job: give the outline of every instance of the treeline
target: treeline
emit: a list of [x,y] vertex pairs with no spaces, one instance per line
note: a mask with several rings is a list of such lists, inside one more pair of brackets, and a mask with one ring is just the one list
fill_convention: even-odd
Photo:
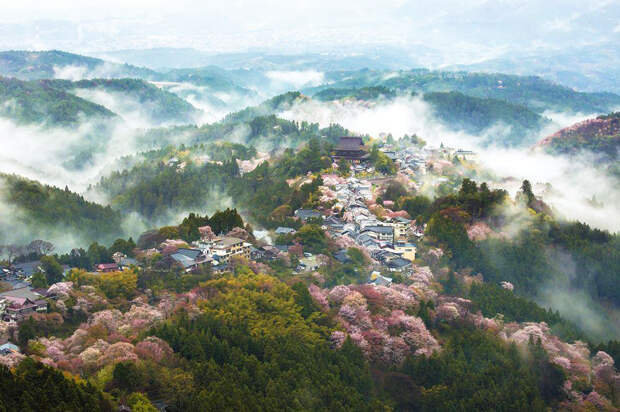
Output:
[[[462,93],[453,91],[454,92],[434,92],[424,94],[423,99],[433,107],[435,115],[450,128],[463,130],[475,134],[480,133],[494,125],[501,125],[505,127],[510,127],[510,132],[505,136],[501,136],[501,143],[510,145],[523,144],[523,137],[539,130],[546,122],[542,116],[524,106],[507,102],[503,100],[468,96]],[[500,143],[496,141],[488,143]]]
[[102,393],[89,384],[67,378],[61,371],[26,358],[19,363],[13,370],[9,370],[6,366],[0,365],[0,409],[7,411],[102,411],[114,411],[111,403],[104,397]]
[[386,407],[374,391],[370,371],[359,349],[349,341],[339,350],[332,350],[327,339],[328,330],[321,325],[324,321],[305,287],[292,289],[269,275],[239,275],[206,282],[201,288],[212,297],[202,305],[203,314],[192,319],[181,316],[152,330],[155,334],[169,343],[188,363],[188,371],[192,373],[191,388],[177,395],[173,402],[174,410],[378,410]]
[[560,367],[550,362],[548,356],[539,342],[531,342],[528,348],[528,356],[524,359],[514,343],[509,345],[487,332],[463,327],[456,327],[448,332],[448,338],[440,353],[436,353],[428,358],[423,356],[409,357],[401,369],[402,375],[392,374],[386,382],[386,388],[397,401],[396,410],[449,411],[455,410],[470,411],[545,411],[564,398],[562,385],[566,377]]
[[23,81],[13,78],[0,77],[0,100],[7,103],[0,106],[0,115],[11,119],[18,123],[33,124],[41,124],[67,126],[76,124],[83,118],[95,117],[104,118],[115,117],[114,113],[102,106],[76,96],[60,88],[53,87],[42,81]]
[[182,168],[167,165],[162,162],[145,161],[128,170],[113,173],[100,181],[96,188],[111,197],[113,207],[126,213],[135,211],[154,223],[165,219],[171,211],[182,210],[199,210],[209,204],[209,199],[233,199],[236,206],[248,214],[256,221],[269,227],[282,223],[292,216],[293,211],[310,201],[318,201],[317,191],[319,183],[294,188],[289,186],[286,179],[332,167],[329,155],[333,146],[317,138],[313,138],[297,152],[288,148],[276,161],[264,162],[252,171],[241,175],[235,160],[225,161],[222,165],[214,164],[196,165],[190,161]]
[[[559,285],[588,293],[595,302],[608,302],[620,307],[620,240],[618,235],[592,228],[583,223],[557,221],[545,212],[548,208],[529,191],[530,184],[525,181],[517,200],[530,207],[529,218],[519,231],[510,237],[490,237],[476,242],[468,237],[466,225],[481,219],[501,229],[505,216],[495,213],[493,206],[501,203],[507,194],[500,192],[490,192],[465,179],[458,194],[437,199],[427,209],[421,208],[421,216],[430,216],[426,233],[446,249],[450,263],[455,270],[469,268],[475,273],[482,273],[485,280],[496,284],[502,281],[514,283],[516,293],[535,299],[543,286]],[[536,207],[539,211],[534,211],[531,207]]]
[[7,226],[12,227],[14,231],[24,228],[37,232],[40,236],[50,230],[63,230],[85,239],[109,239],[118,234],[121,221],[121,214],[110,207],[87,201],[82,196],[72,192],[67,187],[63,190],[52,186],[45,185],[14,175],[0,174],[0,180],[3,184],[2,191],[3,199],[19,211],[15,216],[16,221],[0,223],[1,230],[7,230]]

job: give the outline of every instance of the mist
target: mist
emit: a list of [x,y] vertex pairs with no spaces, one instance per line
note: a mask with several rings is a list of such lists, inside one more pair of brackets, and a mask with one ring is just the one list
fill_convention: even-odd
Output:
[[[395,138],[415,134],[425,140],[430,147],[437,147],[442,143],[447,146],[474,151],[478,154],[478,162],[496,177],[494,186],[505,188],[514,196],[522,180],[527,179],[534,183],[549,183],[554,191],[535,194],[543,196],[543,200],[569,220],[581,220],[595,227],[615,232],[620,231],[620,192],[617,180],[597,169],[597,162],[594,156],[583,155],[579,157],[553,156],[527,146],[508,148],[492,143],[510,132],[510,127],[498,123],[475,135],[449,129],[434,117],[432,107],[418,97],[399,97],[392,100],[380,100],[376,102],[347,101],[321,102],[314,100],[297,104],[289,110],[279,113],[282,118],[299,121],[305,120],[319,123],[323,127],[335,122],[359,134],[368,134],[374,138],[390,132]],[[537,141],[560,129],[593,116],[589,114],[572,114],[545,112],[545,116],[550,119],[550,123],[533,139]],[[595,196],[603,207],[595,207],[588,200]],[[513,178],[518,184],[505,183],[507,178]]]

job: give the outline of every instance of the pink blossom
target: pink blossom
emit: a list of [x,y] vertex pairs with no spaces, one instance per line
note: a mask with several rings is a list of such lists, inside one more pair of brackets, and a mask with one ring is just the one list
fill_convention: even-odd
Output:
[[138,359],[137,355],[133,352],[134,347],[132,344],[124,342],[118,342],[107,347],[103,352],[102,356],[98,359],[98,363],[100,366],[104,366],[108,364],[126,361],[135,361]]
[[54,294],[56,295],[61,299],[68,297],[68,296],[71,291],[73,286],[73,282],[58,282],[49,287],[47,291],[47,294]]
[[328,297],[329,301],[333,304],[337,304],[337,305],[341,304],[346,296],[351,293],[351,289],[348,287],[344,285],[339,285],[335,287],[329,292]]
[[329,304],[327,297],[324,291],[317,286],[313,284],[311,284],[308,289],[310,294],[315,302],[324,309],[328,308]]
[[250,233],[248,231],[243,228],[238,227],[234,227],[231,231],[228,232],[226,236],[228,237],[232,237],[244,240],[244,241],[248,241],[251,237]]
[[154,336],[150,336],[137,344],[135,348],[135,352],[141,359],[150,359],[158,362],[162,362],[172,358],[173,354],[173,350],[168,344],[168,343],[159,338]]
[[476,241],[480,241],[485,239],[490,236],[494,233],[492,229],[484,222],[477,222],[470,226],[467,231],[467,234],[470,240]]
[[561,367],[565,370],[568,371],[570,370],[571,364],[570,360],[566,358],[561,356],[556,356],[558,357],[554,357],[551,361]]
[[505,281],[501,281],[500,284],[502,288],[507,290],[512,291],[514,290],[514,286],[512,283]]
[[18,352],[11,352],[8,354],[4,355],[0,355],[0,364],[12,368],[16,366],[26,357],[22,354]]
[[110,331],[117,330],[122,320],[123,316],[120,311],[116,309],[106,310],[100,311],[95,313],[89,318],[88,323],[90,326],[98,324],[102,324]]
[[341,348],[343,344],[346,339],[346,335],[344,332],[340,331],[333,331],[330,336],[331,347],[333,348],[337,348],[337,349]]

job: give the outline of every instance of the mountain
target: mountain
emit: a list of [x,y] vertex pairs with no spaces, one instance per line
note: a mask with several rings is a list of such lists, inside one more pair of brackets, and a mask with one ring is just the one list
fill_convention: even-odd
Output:
[[189,103],[178,96],[144,80],[136,79],[93,79],[74,82],[58,80],[46,81],[50,85],[64,89],[86,99],[108,106],[122,117],[132,111],[138,111],[143,112],[150,122],[157,125],[168,123],[194,123],[201,112]]
[[304,89],[307,94],[313,95],[327,88],[357,88],[375,86],[381,86],[399,91],[430,92],[441,92],[456,91],[472,97],[497,99],[524,106],[536,112],[542,112],[546,110],[597,113],[607,112],[620,104],[620,96],[610,93],[589,93],[579,92],[535,76],[520,76],[496,73],[479,73],[436,71],[424,69],[393,71],[361,70],[352,72],[325,72],[325,85]]
[[22,81],[17,79],[0,77],[0,99],[3,103],[0,107],[0,115],[11,119],[19,123],[28,124],[41,123],[49,125],[58,125],[65,126],[75,124],[85,118],[110,118],[116,115],[105,107],[74,95],[45,81]]
[[423,94],[423,100],[432,105],[435,116],[447,127],[457,130],[461,130],[474,134],[478,134],[495,125],[506,126],[510,128],[504,143],[509,145],[522,143],[523,139],[536,133],[548,120],[539,114],[522,105],[510,103],[505,101],[491,98],[481,98],[473,97],[457,92],[433,92]]
[[448,66],[449,70],[457,70],[495,72],[507,73],[520,75],[533,74],[577,90],[594,92],[605,91],[620,93],[620,57],[617,44],[610,42],[605,42],[601,44],[591,44],[585,47],[570,48],[562,51],[554,51],[545,50],[516,55],[512,54],[482,61],[473,64]]
[[151,70],[130,65],[113,63],[99,59],[57,50],[43,51],[14,51],[0,51],[0,75],[14,77],[26,80],[57,78],[73,79],[86,77],[91,78],[97,77],[102,78],[136,77],[145,78],[156,74]]
[[215,65],[230,70],[245,69],[255,71],[282,70],[355,70],[363,68],[384,69],[399,69],[409,67],[413,64],[412,56],[425,55],[437,52],[417,45],[411,54],[395,47],[367,48],[360,46],[359,50],[335,50],[328,53],[294,53],[288,54],[263,52],[259,51],[232,53],[211,53],[189,48],[162,48],[123,50],[119,50],[96,53],[96,56],[105,59],[119,60],[130,64],[147,67],[157,70],[164,68],[190,68]]
[[[86,200],[80,195],[68,190],[46,185],[19,176],[0,173],[0,215],[8,210],[9,215],[0,219],[0,237],[18,242],[34,238],[42,238],[61,243],[71,240],[75,243],[77,239],[88,242],[105,240],[110,241],[120,233],[121,218],[119,213],[107,207]],[[18,232],[23,239],[12,239]]]
[[617,161],[620,148],[620,112],[616,112],[610,114],[601,116],[583,121],[563,129],[540,141],[537,145],[547,151],[553,153],[574,155],[587,151],[600,155],[605,159],[612,161]]

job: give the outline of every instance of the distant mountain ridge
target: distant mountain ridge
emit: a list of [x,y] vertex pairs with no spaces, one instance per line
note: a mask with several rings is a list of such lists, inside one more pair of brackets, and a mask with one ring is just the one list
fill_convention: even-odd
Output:
[[18,123],[27,124],[41,124],[65,126],[75,124],[86,118],[111,118],[117,115],[105,107],[74,95],[68,91],[55,87],[44,81],[22,81],[17,79],[0,77],[0,116],[10,118]]
[[381,86],[403,92],[459,92],[472,97],[497,99],[524,106],[534,111],[541,113],[546,110],[597,113],[605,113],[620,105],[620,96],[612,93],[583,93],[551,82],[536,76],[521,76],[497,73],[481,73],[455,72],[420,69],[393,71],[379,71],[366,69],[350,72],[325,72],[325,85],[305,89],[304,92],[310,95],[314,95],[327,88],[338,88],[345,89]]
[[577,154],[583,151],[589,151],[614,161],[618,160],[620,148],[620,111],[606,115],[600,116],[577,123],[569,127],[563,129],[547,137],[539,142],[537,146],[542,148],[552,153],[571,154]]
[[49,79],[60,77],[65,77],[59,71],[67,67],[82,67],[93,75],[88,77],[134,77],[144,78],[155,75],[154,71],[148,69],[125,64],[114,63],[95,58],[57,50],[41,51],[32,51],[12,50],[0,52],[0,75],[14,77],[24,80]]

